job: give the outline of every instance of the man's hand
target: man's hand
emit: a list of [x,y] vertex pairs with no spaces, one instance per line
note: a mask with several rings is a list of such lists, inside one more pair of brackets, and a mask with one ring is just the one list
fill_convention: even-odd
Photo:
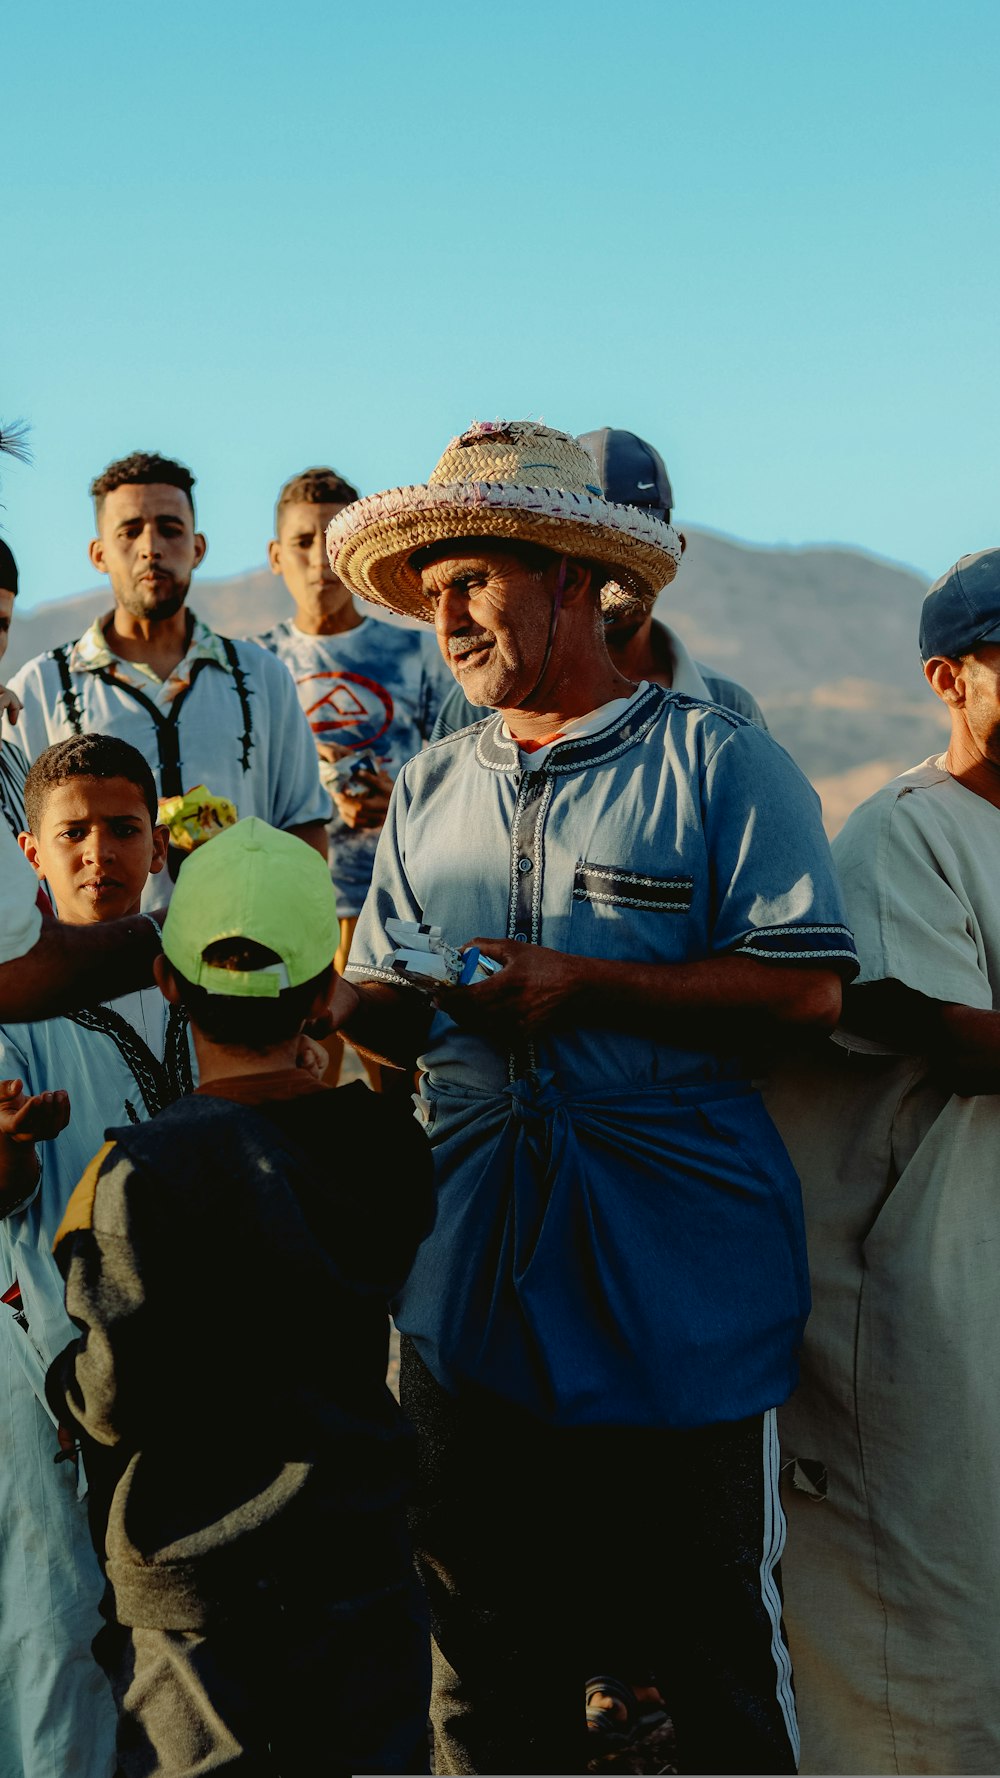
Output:
[[573,1005],[581,988],[586,960],[546,948],[504,939],[477,938],[469,942],[503,966],[489,981],[471,986],[442,989],[432,996],[435,1004],[461,1027],[494,1035],[498,1033],[527,1034],[571,1021]]
[[302,1069],[316,1081],[320,1082],[329,1064],[329,1053],[323,1045],[304,1032],[299,1035],[296,1066]]
[[23,1081],[16,1079],[0,1081],[0,1136],[13,1142],[24,1143],[54,1139],[70,1122],[70,1104],[68,1095],[64,1090],[48,1091],[25,1098],[23,1091]]
[[2,721],[2,713],[6,712],[8,721],[12,726],[16,725],[22,707],[22,703],[14,692],[7,687],[0,685],[0,721]]
[[351,830],[380,830],[385,822],[394,780],[383,770],[375,772],[363,772],[359,774],[359,782],[369,787],[366,794],[362,796],[331,790],[332,799],[341,818]]
[[470,941],[503,966],[487,983],[438,990],[433,1001],[456,1023],[494,1039],[572,1025],[625,1030],[649,1036],[653,1041],[730,1053],[736,1048],[794,1030],[824,1034],[833,1029],[841,1009],[841,987],[836,971],[822,967],[803,969],[729,954],[683,963],[655,964],[585,958],[515,941],[482,938]]

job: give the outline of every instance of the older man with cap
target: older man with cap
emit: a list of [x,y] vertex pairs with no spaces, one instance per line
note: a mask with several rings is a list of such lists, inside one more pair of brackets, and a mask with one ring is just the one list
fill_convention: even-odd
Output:
[[[612,1626],[635,1637],[636,1659],[668,1673],[683,1770],[791,1773],[796,1765],[795,1708],[776,1571],[783,1541],[774,1410],[792,1389],[808,1293],[798,1182],[750,1081],[750,1057],[779,1030],[830,1029],[855,960],[813,791],[777,744],[740,716],[621,676],[607,656],[602,617],[664,585],[681,557],[677,534],[660,519],[604,500],[592,456],[567,435],[525,421],[475,426],[450,444],[427,484],[367,497],[337,516],[327,534],[333,571],[363,596],[434,624],[454,674],[494,716],[421,752],[398,777],[347,970],[361,997],[347,1035],[383,1060],[419,1068],[437,1171],[437,1217],[394,1310],[402,1334],[401,1397],[421,1440],[421,1493],[413,1530],[434,1624],[436,1765],[439,1772],[569,1772],[586,1759],[579,1684]],[[400,920],[477,946],[502,967],[486,983],[424,991],[393,967]],[[629,1548],[636,1521],[662,1528],[652,1547]]]
[[948,750],[895,778],[854,812],[832,847],[862,965],[833,1045],[776,1073],[767,1098],[804,1183],[815,1304],[805,1343],[802,1383],[782,1417],[790,1527],[785,1606],[796,1664],[805,1772],[996,1773],[1000,1768],[1000,1493],[1000,1319],[996,1309],[1000,1227],[1000,547],[962,558],[930,588],[921,611],[920,648],[925,676],[952,719]]
[[[621,601],[605,623],[605,639],[612,662],[625,677],[637,683],[643,679],[734,710],[766,728],[765,718],[752,694],[738,682],[693,659],[678,633],[653,615],[657,595],[655,591],[631,603]],[[631,431],[607,427],[580,435],[579,442],[594,455],[598,481],[607,500],[645,510],[670,524],[674,498],[666,466],[656,448]],[[488,714],[484,708],[471,708],[459,683],[442,705],[431,738],[438,739]],[[684,532],[676,532],[682,553],[686,547]]]

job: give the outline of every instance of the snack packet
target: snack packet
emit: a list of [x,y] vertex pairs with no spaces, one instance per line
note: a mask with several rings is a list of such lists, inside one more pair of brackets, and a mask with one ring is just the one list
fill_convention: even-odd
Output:
[[161,798],[159,802],[159,822],[168,828],[171,845],[184,852],[190,852],[236,822],[238,818],[236,806],[226,798],[212,794],[205,785],[199,785],[179,796]]
[[471,985],[486,980],[502,966],[484,955],[473,945],[463,952],[445,942],[438,927],[390,918],[386,922],[386,932],[395,948],[382,961],[380,967],[420,986],[429,987]]

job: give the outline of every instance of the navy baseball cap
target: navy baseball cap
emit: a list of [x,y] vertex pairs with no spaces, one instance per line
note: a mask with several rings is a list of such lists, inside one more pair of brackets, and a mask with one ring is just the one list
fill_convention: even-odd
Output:
[[924,662],[938,655],[953,658],[969,652],[980,642],[1000,642],[1000,548],[995,547],[963,556],[929,588],[922,605],[919,637],[921,658]]
[[608,427],[579,435],[579,442],[591,451],[595,458],[602,488],[607,499],[613,502],[648,509],[668,519],[674,502],[670,482],[662,457],[652,446],[632,432]]

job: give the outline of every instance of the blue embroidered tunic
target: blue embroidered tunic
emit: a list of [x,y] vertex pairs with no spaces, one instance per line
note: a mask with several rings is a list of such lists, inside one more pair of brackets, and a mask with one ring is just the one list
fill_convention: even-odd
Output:
[[[436,1218],[393,1313],[446,1388],[471,1379],[557,1423],[700,1425],[762,1412],[791,1393],[809,1297],[799,1184],[751,1081],[754,1058],[624,1031],[585,1025],[549,1033],[511,1053],[437,1013],[420,1064],[439,1184]],[[495,716],[428,748],[405,767],[396,785],[347,971],[356,980],[389,980],[403,993],[419,991],[385,970],[387,917],[432,922],[454,943],[495,935],[598,959],[670,965],[730,954],[794,966],[830,966],[849,978],[858,967],[814,791],[782,748],[747,720],[715,706],[647,685],[602,730],[555,744],[534,770]]]

